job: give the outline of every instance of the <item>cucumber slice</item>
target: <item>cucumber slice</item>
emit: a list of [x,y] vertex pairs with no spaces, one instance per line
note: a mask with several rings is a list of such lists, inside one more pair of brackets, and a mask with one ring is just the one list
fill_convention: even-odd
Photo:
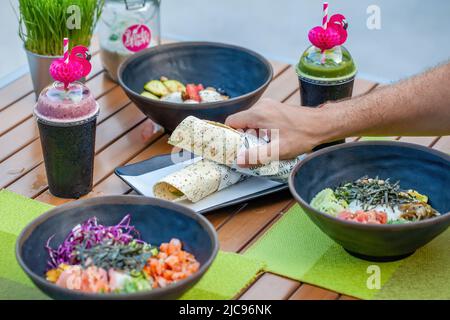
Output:
[[169,93],[169,91],[167,88],[161,81],[157,80],[151,80],[144,85],[144,89],[155,95],[159,97],[163,96]]
[[185,86],[180,82],[176,80],[167,80],[162,83],[172,92],[182,92],[186,90]]
[[183,192],[182,192],[176,188],[172,186],[169,186],[169,192],[173,194],[174,196],[181,197],[184,195]]
[[144,91],[140,94],[143,96],[151,99],[160,100],[159,97],[147,91]]

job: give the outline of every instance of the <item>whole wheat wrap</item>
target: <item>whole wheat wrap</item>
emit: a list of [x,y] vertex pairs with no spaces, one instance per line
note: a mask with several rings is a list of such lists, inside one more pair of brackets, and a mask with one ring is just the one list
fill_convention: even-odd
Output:
[[246,176],[233,170],[229,167],[207,160],[200,160],[182,169],[167,176],[154,185],[153,190],[154,195],[159,198],[171,201],[178,201],[186,199],[194,203],[217,191],[221,190],[246,178]]
[[248,175],[265,177],[272,180],[286,182],[292,169],[301,158],[299,157],[291,160],[273,161],[265,165],[258,165],[247,168],[242,168],[236,165],[236,159],[239,152],[245,148],[249,148],[260,145],[267,144],[267,141],[258,138],[252,135],[240,132],[234,129],[219,123],[202,120],[192,116],[189,116],[180,123],[173,132],[168,141],[171,145],[181,148],[204,158],[221,164],[226,165],[239,172]]

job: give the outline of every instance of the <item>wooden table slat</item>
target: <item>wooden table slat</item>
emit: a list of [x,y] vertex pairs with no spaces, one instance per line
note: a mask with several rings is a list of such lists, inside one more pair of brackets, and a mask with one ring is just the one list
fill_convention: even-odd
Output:
[[22,151],[24,147],[33,141],[37,139],[39,134],[36,122],[34,118],[28,118],[28,119],[4,134],[5,135],[0,136],[0,145],[2,146],[1,150],[0,159],[0,163],[9,157]]
[[289,300],[335,300],[339,298],[339,294],[335,292],[331,291],[318,287],[308,284],[302,284],[289,298]]
[[35,102],[35,98],[34,93],[30,93],[0,112],[0,117],[3,121],[0,121],[0,136],[4,134],[9,130],[32,116],[33,109]]
[[284,209],[289,205],[292,198],[288,190],[270,195],[254,200],[239,212],[239,214],[235,215],[222,226],[218,231],[221,250],[239,252],[251,241],[259,234],[261,230],[267,225]]
[[354,97],[366,94],[370,92],[375,89],[378,85],[378,83],[371,81],[359,78],[355,79],[353,91],[352,96]]
[[300,284],[299,282],[289,279],[273,274],[269,273],[265,273],[246,291],[239,297],[239,300],[286,300],[299,288]]
[[0,105],[0,112],[10,106],[10,105],[24,97],[26,95],[31,93],[33,89],[32,90],[32,85],[31,74],[27,73],[4,87],[0,89],[0,98],[1,96]]
[[285,63],[277,61],[270,61],[271,65],[273,69],[273,79],[277,77],[289,68],[289,65]]
[[289,67],[282,73],[272,81],[263,95],[263,98],[270,98],[279,101],[283,101],[291,95],[298,87],[297,81],[297,76],[293,68]]
[[412,143],[421,145],[426,146],[430,146],[439,138],[437,137],[427,137],[421,136],[419,137],[415,136],[407,137],[403,136],[405,137],[400,137],[398,140],[402,142]]
[[442,138],[441,136],[433,146],[434,149],[450,154],[450,136],[443,136]]
[[260,235],[264,235],[270,228],[282,218],[285,213],[289,211],[290,208],[296,204],[296,201],[291,197],[282,210],[276,214],[274,218],[259,231],[258,235],[257,235],[243,247],[240,250],[241,253],[243,253],[249,248],[255,244],[260,238]]

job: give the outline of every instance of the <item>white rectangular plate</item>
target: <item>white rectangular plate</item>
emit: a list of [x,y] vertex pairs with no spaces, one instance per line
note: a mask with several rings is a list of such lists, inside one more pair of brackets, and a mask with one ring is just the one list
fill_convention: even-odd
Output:
[[[238,183],[211,195],[195,203],[185,200],[176,202],[190,208],[199,213],[205,213],[220,208],[249,200],[258,197],[282,190],[287,188],[287,184],[273,181],[257,177],[252,177],[244,181]],[[159,156],[137,163],[118,168],[114,171],[120,178],[137,192],[142,195],[154,198],[153,187],[159,180],[168,175],[183,168],[192,163],[199,160],[201,158],[196,158],[173,164],[170,155]]]

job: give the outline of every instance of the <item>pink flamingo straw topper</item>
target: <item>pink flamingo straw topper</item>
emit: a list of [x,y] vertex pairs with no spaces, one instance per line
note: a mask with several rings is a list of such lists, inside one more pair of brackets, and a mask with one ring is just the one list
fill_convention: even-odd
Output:
[[342,14],[336,14],[332,16],[328,20],[328,2],[324,2],[323,7],[323,13],[322,26],[317,26],[313,28],[309,31],[308,37],[311,43],[322,51],[322,54],[326,50],[332,49],[336,46],[341,45],[347,40],[347,22],[345,18]]
[[91,70],[91,65],[89,61],[90,55],[87,47],[81,46],[77,46],[73,47],[71,51],[69,51],[69,39],[65,37],[63,41],[63,45],[64,53],[63,58],[55,59],[50,66],[49,71],[54,80],[62,82],[64,84],[64,88],[67,89],[70,83],[74,82],[88,75]]

